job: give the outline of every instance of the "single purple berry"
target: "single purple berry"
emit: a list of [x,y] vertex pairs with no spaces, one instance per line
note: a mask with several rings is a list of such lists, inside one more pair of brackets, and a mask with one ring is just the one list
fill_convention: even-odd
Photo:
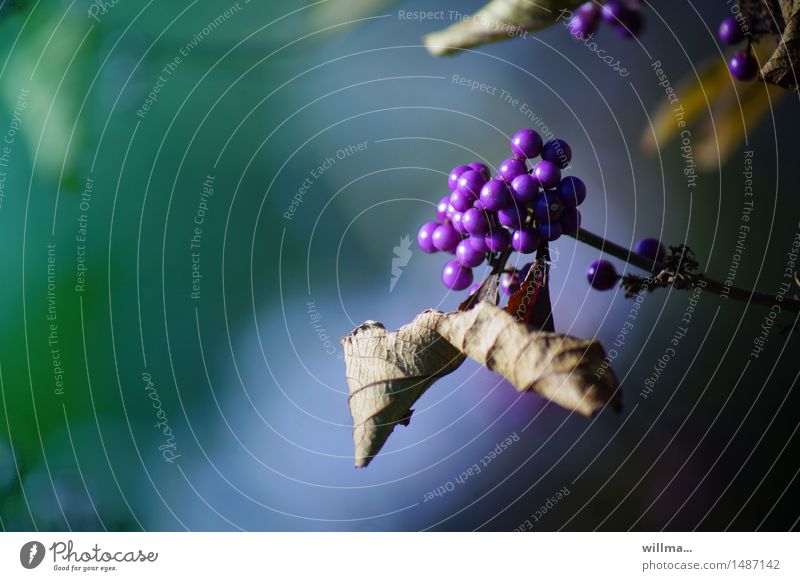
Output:
[[554,241],[560,237],[563,233],[563,229],[560,222],[552,222],[550,223],[543,223],[539,225],[538,230],[542,238],[548,241]]
[[467,239],[474,249],[480,253],[485,254],[489,249],[486,240],[486,236],[480,235],[478,236],[472,236]]
[[575,236],[580,228],[581,222],[581,218],[580,211],[576,208],[572,208],[566,207],[563,212],[559,220],[564,234]]
[[514,271],[513,273],[503,272],[500,277],[500,282],[499,286],[501,291],[508,296],[512,295],[520,289],[520,277],[518,272]]
[[601,259],[595,261],[590,264],[587,270],[587,279],[590,285],[597,290],[605,291],[613,288],[616,284],[619,277],[613,264],[606,260]]
[[475,250],[468,239],[460,241],[456,249],[456,260],[463,266],[470,268],[478,266],[484,261],[485,254]]
[[461,240],[461,236],[451,224],[441,224],[432,233],[431,238],[435,247],[439,250],[446,252],[450,252],[454,251],[457,245]]
[[520,228],[524,220],[520,215],[519,209],[515,206],[511,206],[511,207],[500,210],[497,213],[498,220],[501,225],[511,228]]
[[609,0],[602,6],[601,15],[604,20],[610,24],[615,25],[621,21],[630,10],[621,0]]
[[430,221],[425,223],[419,230],[417,239],[420,249],[427,253],[434,253],[438,250],[435,246],[432,239],[433,233],[440,224],[434,221]]
[[537,220],[541,223],[557,222],[561,216],[564,209],[564,205],[559,195],[553,191],[546,191],[539,198],[536,203],[534,210]]
[[458,181],[457,192],[470,200],[470,205],[478,196],[481,189],[487,181],[487,179],[481,172],[470,169],[469,171],[465,171],[459,178]]
[[557,190],[565,207],[569,207],[573,208],[582,204],[586,196],[586,187],[583,181],[576,177],[572,176],[567,176],[560,181]]
[[719,39],[724,43],[730,45],[734,45],[738,44],[744,40],[745,35],[738,21],[733,16],[729,16],[721,21],[718,31]]
[[528,171],[527,167],[524,161],[516,158],[510,158],[503,161],[499,167],[499,176],[505,181],[509,183],[513,181],[513,179],[519,175],[526,174]]
[[487,216],[482,212],[474,208],[470,208],[464,212],[462,222],[467,232],[473,235],[486,234],[489,230],[489,226]]
[[447,288],[458,291],[468,288],[473,282],[473,274],[471,269],[461,266],[457,260],[451,260],[445,264],[442,273],[442,280]]
[[491,176],[491,171],[489,167],[485,164],[480,162],[475,162],[468,164],[471,169],[480,173],[488,180]]
[[456,190],[459,177],[465,172],[471,169],[468,165],[461,165],[454,168],[451,171],[448,177],[448,185],[451,191],[455,191]]
[[516,132],[512,138],[511,143],[511,152],[518,158],[523,159],[536,157],[541,153],[543,142],[541,137],[537,132],[532,129],[526,128]]
[[517,204],[524,206],[534,201],[539,193],[539,183],[532,176],[526,173],[515,177],[511,184],[511,191]]
[[660,240],[653,238],[645,238],[638,241],[635,246],[635,252],[650,259],[655,263],[659,263],[665,259],[666,251]]
[[577,13],[587,17],[599,18],[601,6],[593,1],[587,1],[580,5],[577,10]]
[[535,251],[538,247],[540,243],[540,235],[534,228],[524,227],[514,231],[512,235],[512,248],[517,251],[524,254],[529,254]]
[[750,51],[738,51],[732,55],[728,63],[729,70],[732,76],[741,81],[748,81],[752,80],[757,76],[759,68],[756,59]]
[[553,188],[558,184],[561,178],[561,172],[558,166],[552,162],[544,160],[535,165],[533,171],[533,175],[544,189]]
[[465,195],[457,190],[451,194],[450,199],[450,203],[453,207],[455,211],[459,212],[463,212],[472,207],[474,200],[469,194]]
[[567,168],[572,158],[572,152],[568,143],[561,139],[554,139],[546,142],[543,147],[542,154],[542,159],[554,163],[561,169]]
[[493,211],[504,209],[513,204],[513,200],[511,193],[507,184],[497,179],[492,179],[487,182],[480,191],[480,201],[485,209]]
[[463,222],[464,213],[460,212],[455,212],[451,219],[451,223],[453,227],[459,234],[464,235],[469,234]]
[[500,228],[499,229],[495,229],[486,236],[484,240],[488,249],[492,252],[503,252],[511,245],[511,236],[507,230]]
[[447,213],[450,202],[451,195],[447,195],[442,198],[437,205],[436,210],[436,215],[439,222],[443,222],[448,218]]
[[583,40],[595,34],[598,26],[598,20],[599,19],[584,15],[579,12],[569,20],[568,27],[571,35],[580,40]]

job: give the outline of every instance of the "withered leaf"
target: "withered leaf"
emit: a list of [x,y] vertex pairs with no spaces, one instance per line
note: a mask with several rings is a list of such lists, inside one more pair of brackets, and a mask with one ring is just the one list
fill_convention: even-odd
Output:
[[547,259],[537,259],[533,263],[519,289],[510,297],[505,310],[514,317],[516,321],[526,323],[536,329],[554,332],[554,322],[549,292],[549,268]]
[[800,88],[798,81],[800,77],[800,22],[800,0],[780,0],[779,4],[785,24],[785,28],[782,32],[780,41],[776,49],[770,58],[761,68],[760,75],[766,82],[797,92]]
[[479,301],[487,301],[496,305],[498,302],[499,296],[498,292],[500,274],[492,272],[487,276],[475,293],[471,294],[468,298],[459,305],[458,310],[464,311],[474,307]]
[[607,404],[614,409],[621,408],[621,396],[615,374],[604,362],[605,352],[597,340],[583,340],[561,334],[539,331],[524,323],[517,322],[511,314],[487,302],[480,302],[471,310],[450,314],[438,320],[436,330],[455,347],[470,357],[503,376],[520,391],[532,391],[567,409],[589,416]]
[[359,326],[348,336],[342,339],[349,387],[349,406],[354,422],[355,466],[366,467],[382,447],[397,423],[408,424],[414,404],[437,379],[452,372],[461,365],[465,357],[439,335],[435,326],[447,316],[438,311],[426,310],[397,331],[390,332],[380,323],[369,321]]
[[429,52],[435,56],[447,56],[459,50],[507,39],[512,38],[525,32],[539,30],[553,25],[560,17],[562,10],[570,10],[586,0],[492,0],[477,12],[469,17],[452,25],[447,28],[424,37],[423,41]]

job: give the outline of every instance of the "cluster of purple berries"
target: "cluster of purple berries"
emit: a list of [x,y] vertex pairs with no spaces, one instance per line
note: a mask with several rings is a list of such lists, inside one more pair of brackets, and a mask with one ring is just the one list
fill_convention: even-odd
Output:
[[[745,49],[734,52],[728,61],[728,68],[732,76],[737,79],[743,81],[748,81],[753,80],[757,76],[759,69],[758,63],[753,53],[749,40]],[[718,34],[720,41],[728,45],[734,46],[743,42],[747,36],[745,29],[749,30],[747,24],[738,20],[735,17],[731,16],[722,20],[719,26]]]
[[[592,288],[603,291],[613,289],[621,277],[617,272],[613,264],[607,260],[603,259],[599,259],[591,263],[587,270],[587,279]],[[666,256],[665,248],[659,240],[654,238],[645,238],[638,241],[634,248],[636,253],[652,260],[655,266],[662,262]]]
[[610,24],[617,35],[623,38],[633,38],[639,35],[644,27],[644,18],[641,11],[641,0],[609,0],[602,4],[595,0],[584,3],[579,7],[569,23],[569,28],[572,35],[580,39],[588,38],[596,33],[601,20]]
[[[569,145],[561,139],[553,139],[545,143],[537,132],[531,129],[521,129],[511,139],[512,157],[502,162],[494,179],[487,165],[477,162],[456,167],[449,173],[448,182],[451,193],[441,199],[436,209],[437,220],[425,223],[418,232],[418,244],[423,251],[429,253],[440,251],[456,255],[445,265],[442,275],[445,286],[452,290],[464,290],[473,283],[472,269],[480,265],[494,253],[502,253],[510,248],[523,254],[530,254],[538,249],[542,240],[554,241],[564,233],[575,234],[579,229],[581,218],[577,208],[586,198],[586,185],[576,177],[562,177],[562,172],[570,163],[572,155]],[[528,167],[528,161],[540,156],[541,160]]]

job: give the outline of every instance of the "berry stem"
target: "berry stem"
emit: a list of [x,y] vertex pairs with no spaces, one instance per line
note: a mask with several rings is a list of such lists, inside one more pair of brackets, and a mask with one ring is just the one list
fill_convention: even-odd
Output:
[[[796,313],[800,313],[800,300],[786,296],[779,296],[754,290],[750,290],[737,287],[727,287],[718,281],[702,276],[705,283],[704,291],[737,300],[770,307],[778,305],[784,310]],[[629,264],[645,271],[654,276],[658,274],[658,270],[651,259],[636,253],[587,230],[580,228],[576,235],[571,235],[577,240],[600,250]]]

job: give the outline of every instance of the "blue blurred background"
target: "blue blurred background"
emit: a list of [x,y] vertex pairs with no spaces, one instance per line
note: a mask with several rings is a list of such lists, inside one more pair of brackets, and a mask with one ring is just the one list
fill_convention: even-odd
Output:
[[[643,235],[691,245],[708,275],[724,279],[732,261],[742,212],[744,151],[753,151],[755,210],[735,283],[776,293],[798,225],[798,110],[795,96],[774,104],[758,124],[747,119],[746,144],[737,145],[720,170],[700,173],[695,190],[687,189],[679,140],[660,144],[656,154],[643,153],[640,139],[665,95],[650,65],[660,59],[674,87],[704,59],[723,59],[713,31],[726,12],[724,2],[654,2],[641,43],[601,33],[597,41],[631,72],[621,78],[560,26],[444,59],[433,58],[419,39],[453,20],[409,21],[399,11],[440,10],[475,11],[479,2],[289,2],[122,0],[103,9],[88,0],[4,2],[0,27],[1,134],[11,136],[0,212],[3,283],[0,287],[0,515],[3,530],[512,530],[530,522],[535,530],[786,529],[798,526],[797,343],[791,315],[781,314],[760,358],[748,357],[768,309],[703,295],[675,355],[646,399],[640,394],[689,307],[690,294],[663,290],[647,296],[613,362],[625,393],[625,412],[586,420],[515,389],[470,361],[422,397],[409,426],[397,428],[381,454],[367,469],[355,470],[340,337],[368,318],[395,329],[426,308],[453,309],[463,298],[440,284],[441,259],[416,249],[392,289],[393,250],[431,217],[452,166],[476,160],[495,166],[508,155],[508,137],[520,127],[548,128],[573,146],[573,171],[589,184],[583,226],[628,247]],[[585,268],[600,252],[565,238],[554,244],[553,297],[557,330],[613,345],[634,304],[619,292],[597,293],[586,285]],[[464,88],[454,76],[496,87],[495,93]],[[508,436],[515,442],[488,463],[481,460]],[[477,462],[481,473],[456,479]]]

